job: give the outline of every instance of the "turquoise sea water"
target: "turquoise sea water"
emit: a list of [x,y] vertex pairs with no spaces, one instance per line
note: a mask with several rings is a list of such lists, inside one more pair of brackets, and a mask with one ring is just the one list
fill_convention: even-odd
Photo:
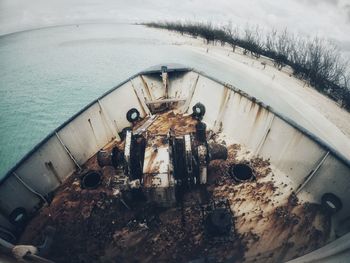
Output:
[[[270,88],[273,80],[263,82],[253,74],[248,75],[233,69],[219,59],[206,56],[180,45],[174,45],[174,39],[169,37],[169,32],[147,28],[142,26],[123,24],[99,24],[97,25],[79,25],[56,27],[35,30],[0,36],[0,178],[24,155],[50,132],[87,104],[114,86],[136,73],[153,65],[171,63],[179,63],[205,72],[221,80],[232,84],[270,105],[276,110],[326,139],[330,136],[324,129],[330,129],[325,119],[317,115],[318,113],[296,105],[296,98],[292,99],[283,89],[272,91]],[[335,133],[333,128],[332,136],[342,145],[342,134]]]
[[[172,45],[165,32],[134,25],[114,24],[110,25],[87,25],[54,27],[11,34],[0,37],[0,178],[27,152],[49,133],[81,108],[103,93],[130,76],[148,67],[162,63],[180,63],[198,68],[202,70],[207,70],[210,63],[196,53],[187,51],[176,45]],[[220,68],[219,63],[215,68]]]

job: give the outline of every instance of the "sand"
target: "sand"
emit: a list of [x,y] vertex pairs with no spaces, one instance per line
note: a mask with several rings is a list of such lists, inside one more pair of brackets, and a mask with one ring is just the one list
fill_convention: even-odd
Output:
[[214,75],[215,70],[206,73],[231,84],[253,96],[261,100],[266,104],[270,106],[277,112],[298,124],[321,139],[350,160],[350,113],[344,109],[336,102],[319,92],[304,81],[292,76],[292,68],[286,67],[280,71],[274,67],[273,61],[266,57],[262,57],[258,59],[249,55],[243,55],[243,50],[237,47],[234,53],[231,47],[227,45],[223,46],[219,44],[206,44],[205,40],[161,29],[153,29],[160,30],[165,34],[172,39],[172,44],[195,53],[203,57],[207,60],[212,61],[213,65],[208,66],[212,67],[217,63],[221,71],[223,67],[225,72]]

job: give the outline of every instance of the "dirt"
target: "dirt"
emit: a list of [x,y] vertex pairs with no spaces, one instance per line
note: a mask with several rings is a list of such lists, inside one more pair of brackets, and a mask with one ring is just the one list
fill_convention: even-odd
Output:
[[[97,189],[89,190],[80,188],[80,177],[89,169],[100,170],[95,155],[84,166],[84,170],[71,176],[55,193],[51,204],[43,208],[29,223],[21,237],[20,243],[39,245],[43,242],[43,233],[46,226],[52,226],[56,228],[53,246],[47,257],[57,262],[73,263],[98,262],[188,262],[200,258],[209,260],[205,262],[282,262],[307,253],[325,244],[329,238],[330,228],[330,219],[322,210],[318,204],[302,203],[289,187],[276,183],[270,162],[259,157],[242,159],[236,157],[242,154],[242,147],[238,144],[228,145],[228,160],[216,160],[211,162],[208,168],[208,184],[191,190],[184,194],[182,203],[170,208],[160,208],[146,201],[140,191],[126,192],[122,196],[115,194],[109,183],[116,172],[112,166],[102,168],[102,183]],[[221,201],[226,200],[232,216],[233,228],[224,238],[214,238],[205,231],[203,209],[211,202]],[[243,161],[254,169],[255,178],[252,182],[238,183],[232,178],[229,172],[230,166]],[[168,118],[170,123],[161,125],[155,122],[151,128],[153,132],[161,133],[166,129],[175,128],[180,134],[184,130],[175,125],[176,114],[168,113],[161,116],[164,120]],[[183,122],[193,129],[194,124],[190,119]],[[110,144],[107,148],[114,147]],[[211,138],[215,141],[215,135]]]
[[[198,122],[189,115],[185,115],[177,113],[173,111],[169,111],[159,115],[155,121],[148,127],[147,131],[152,134],[163,135],[167,135],[170,130],[177,136],[184,135],[195,131],[195,124]],[[147,119],[145,119],[136,124],[133,128],[133,130],[137,130]]]
[[215,257],[220,262],[227,258],[242,258],[244,249],[239,235],[228,242],[222,243],[212,240],[206,236],[203,227],[203,219],[200,198],[196,197],[198,190],[185,195],[183,208],[177,207],[166,209],[160,209],[151,204],[141,200],[136,201],[123,199],[131,208],[130,210],[125,207],[119,198],[114,197],[111,191],[103,185],[94,190],[84,190],[80,188],[79,175],[77,175],[58,190],[50,206],[43,208],[37,216],[32,219],[21,238],[21,243],[33,243],[37,245],[42,243],[42,233],[46,226],[50,225],[56,228],[56,233],[53,247],[48,257],[56,262],[187,262],[191,259],[195,259],[198,255]]
[[[237,231],[242,237],[241,242],[246,245],[246,251],[243,262],[283,262],[310,252],[322,246],[327,243],[330,233],[330,220],[329,215],[325,214],[320,205],[300,202],[297,196],[287,184],[277,184],[273,178],[275,177],[270,166],[269,160],[265,160],[258,157],[252,158],[248,160],[238,161],[236,157],[241,149],[238,145],[232,145],[228,147],[229,149],[229,157],[227,161],[212,162],[209,171],[212,177],[216,177],[215,186],[213,189],[213,196],[219,198],[227,198],[231,206],[231,210],[235,216],[235,224]],[[231,164],[234,164],[238,162],[242,162],[250,165],[253,169],[256,176],[256,180],[248,183],[242,183],[238,184],[231,177],[228,170]]]

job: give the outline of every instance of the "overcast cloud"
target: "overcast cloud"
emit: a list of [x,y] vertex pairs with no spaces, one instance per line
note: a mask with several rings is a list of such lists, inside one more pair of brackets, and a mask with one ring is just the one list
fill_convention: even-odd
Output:
[[307,35],[317,35],[337,41],[344,51],[350,51],[350,0],[219,0],[212,1],[206,0],[174,0],[170,1],[162,0],[130,0],[126,1],[118,0],[29,0],[0,0],[0,34],[3,34],[46,26],[83,23],[120,22],[136,22],[164,20],[185,20],[208,21],[220,24],[230,21],[234,24],[242,25],[249,24],[258,24],[263,27],[281,29],[286,28],[290,31]]

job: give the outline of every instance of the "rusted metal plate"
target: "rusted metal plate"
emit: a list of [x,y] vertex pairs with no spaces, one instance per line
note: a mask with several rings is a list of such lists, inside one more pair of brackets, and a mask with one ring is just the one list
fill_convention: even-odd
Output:
[[141,126],[139,125],[138,124],[136,129],[134,129],[134,134],[141,134],[148,130],[149,126],[153,124],[152,123],[156,120],[159,115],[153,115],[149,117],[143,122],[143,123]]
[[165,135],[169,133],[170,130],[174,135],[179,136],[195,132],[195,124],[198,122],[189,115],[184,115],[172,110],[159,115],[157,119],[149,126],[147,130],[149,134],[160,135]]
[[169,150],[170,152],[168,137],[159,135],[158,136],[150,137],[148,138],[145,153],[143,169],[144,174],[167,174],[171,171],[169,169],[170,161]]

